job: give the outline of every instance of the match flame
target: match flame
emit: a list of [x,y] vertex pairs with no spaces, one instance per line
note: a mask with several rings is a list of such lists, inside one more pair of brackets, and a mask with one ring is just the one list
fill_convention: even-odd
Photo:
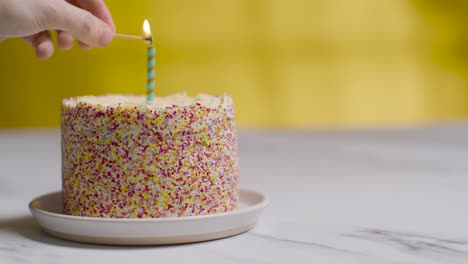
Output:
[[145,19],[144,21],[143,28],[143,32],[145,36],[145,37],[149,37],[151,36],[151,32],[150,27],[148,20]]

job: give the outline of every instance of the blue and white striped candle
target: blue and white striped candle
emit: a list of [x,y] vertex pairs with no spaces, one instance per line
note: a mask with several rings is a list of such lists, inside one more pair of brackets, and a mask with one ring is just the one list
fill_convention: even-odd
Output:
[[147,54],[147,103],[151,105],[154,101],[154,97],[155,97],[154,93],[155,85],[155,51],[156,51],[155,47],[151,45],[148,49]]
[[155,94],[154,96],[155,84],[155,55],[156,51],[154,46],[152,44],[152,38],[150,26],[148,20],[145,20],[143,26],[143,33],[145,41],[146,42],[151,46],[148,47],[147,54],[147,104],[151,104],[154,102]]

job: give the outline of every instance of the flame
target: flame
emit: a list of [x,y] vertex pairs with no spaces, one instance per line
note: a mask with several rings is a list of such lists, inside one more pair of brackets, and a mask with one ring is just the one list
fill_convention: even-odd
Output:
[[148,20],[145,19],[144,21],[143,28],[143,32],[145,36],[145,37],[149,37],[151,36],[151,32],[150,27]]

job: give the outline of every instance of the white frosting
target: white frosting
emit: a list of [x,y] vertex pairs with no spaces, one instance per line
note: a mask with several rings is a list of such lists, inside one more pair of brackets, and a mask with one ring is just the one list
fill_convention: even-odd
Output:
[[123,105],[134,106],[147,106],[153,109],[159,109],[174,105],[179,106],[186,106],[198,103],[204,106],[212,108],[221,105],[228,105],[232,104],[232,100],[229,95],[216,96],[205,94],[199,94],[193,97],[183,93],[174,94],[160,97],[156,96],[152,104],[147,104],[146,100],[146,96],[134,95],[116,95],[112,94],[99,96],[83,96],[64,99],[64,104],[72,107],[79,103],[85,103],[93,105],[101,105],[104,107]]

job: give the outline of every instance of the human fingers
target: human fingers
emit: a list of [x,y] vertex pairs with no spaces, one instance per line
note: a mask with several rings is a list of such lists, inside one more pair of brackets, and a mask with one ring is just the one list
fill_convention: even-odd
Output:
[[32,45],[36,52],[36,56],[41,60],[44,60],[49,58],[53,55],[54,51],[54,47],[52,39],[49,31],[43,31],[36,34],[30,36],[24,37],[23,38],[25,41]]
[[108,45],[112,40],[112,30],[108,25],[88,11],[72,5],[64,1],[58,1],[55,7],[59,12],[55,12],[48,20],[49,23],[48,28],[53,28],[71,33],[74,37],[82,42],[92,46],[98,46],[102,47]]
[[64,31],[58,30],[57,31],[57,42],[59,49],[64,50],[62,51],[68,50],[72,48],[74,39],[72,35],[69,33]]
[[74,0],[80,7],[88,11],[94,15],[99,18],[111,27],[112,31],[115,32],[115,25],[114,23],[110,12],[104,1],[105,0]]
[[81,49],[86,50],[88,50],[92,48],[92,46],[85,43],[81,41],[78,41],[78,43]]

